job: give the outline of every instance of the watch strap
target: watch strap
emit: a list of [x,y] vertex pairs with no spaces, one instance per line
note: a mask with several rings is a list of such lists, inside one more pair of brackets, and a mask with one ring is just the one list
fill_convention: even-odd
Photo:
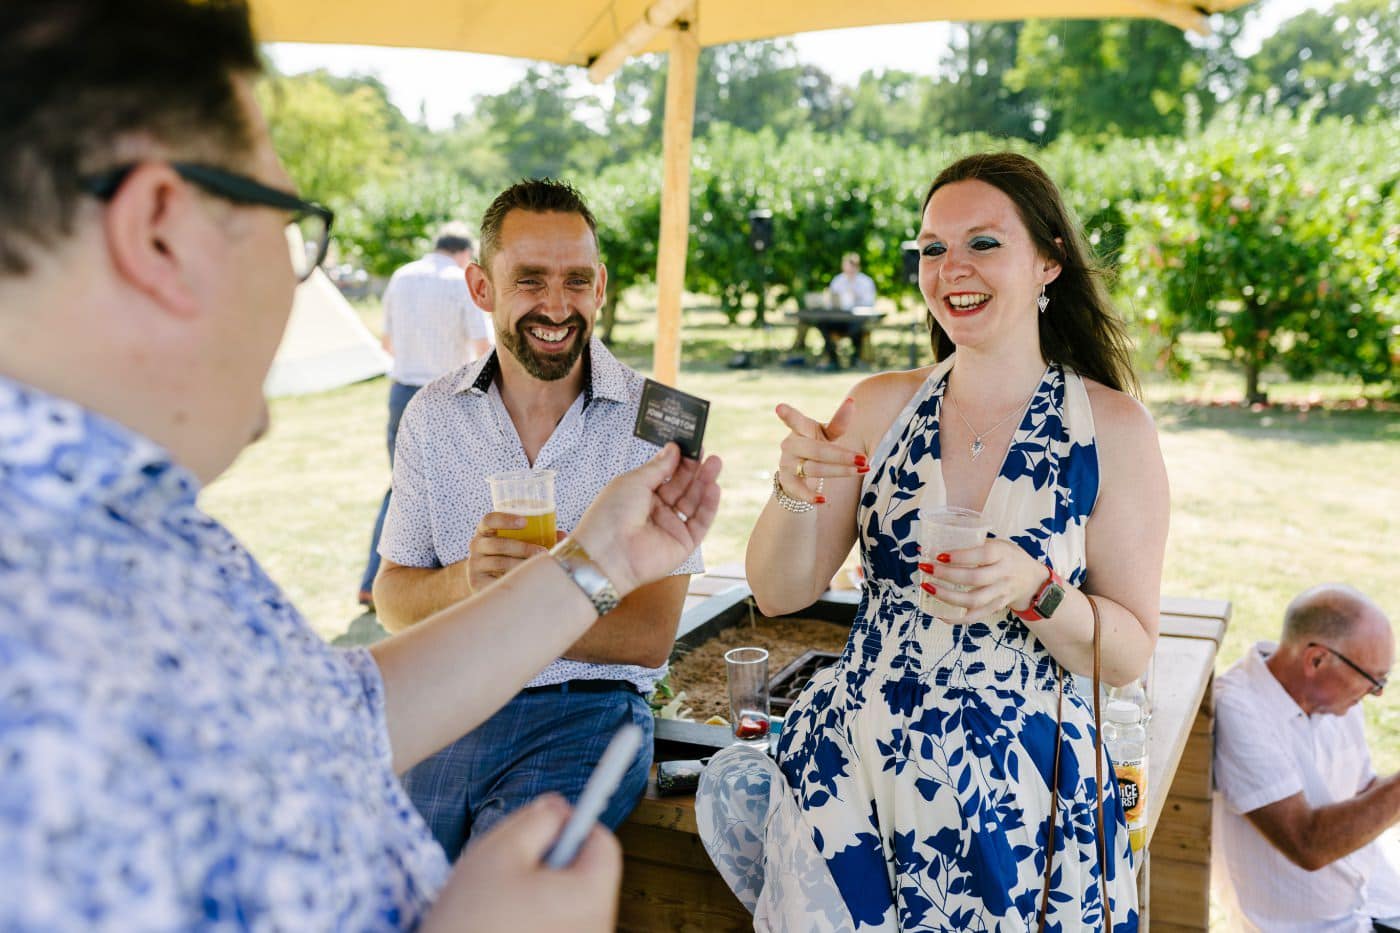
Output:
[[591,602],[600,617],[615,608],[620,601],[616,588],[599,566],[589,555],[585,548],[572,537],[567,537],[552,548],[550,554]]
[[1050,618],[1063,600],[1067,585],[1062,577],[1051,566],[1046,565],[1047,577],[1031,599],[1027,609],[1021,611],[1009,606],[1011,613],[1025,623],[1038,622]]

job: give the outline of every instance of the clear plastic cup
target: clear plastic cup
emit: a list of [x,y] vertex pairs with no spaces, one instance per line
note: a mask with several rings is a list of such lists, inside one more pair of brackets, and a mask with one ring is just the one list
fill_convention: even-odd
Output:
[[556,515],[554,491],[555,471],[534,469],[502,472],[488,476],[494,510],[524,517],[526,521],[525,528],[497,530],[498,536],[527,541],[550,549],[556,544]]
[[732,648],[725,655],[732,728],[735,741],[767,749],[770,729],[770,699],[768,683],[768,665],[769,653],[766,649],[755,647]]
[[[943,505],[919,510],[919,539],[921,547],[920,562],[935,562],[938,554],[975,547],[984,542],[991,532],[990,522],[978,511]],[[950,605],[919,587],[919,604],[922,611],[945,621],[971,621],[964,618],[966,610],[962,607]],[[968,588],[940,580],[935,588],[964,591]]]

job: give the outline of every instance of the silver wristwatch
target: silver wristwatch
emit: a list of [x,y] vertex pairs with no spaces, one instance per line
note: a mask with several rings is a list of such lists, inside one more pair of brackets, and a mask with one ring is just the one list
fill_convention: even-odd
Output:
[[616,607],[620,600],[617,590],[598,565],[574,538],[568,537],[551,548],[550,553],[563,569],[591,602],[600,617]]
[[802,513],[811,511],[816,507],[813,503],[794,498],[788,495],[782,486],[780,480],[780,472],[775,470],[773,477],[773,495],[778,505],[789,512]]

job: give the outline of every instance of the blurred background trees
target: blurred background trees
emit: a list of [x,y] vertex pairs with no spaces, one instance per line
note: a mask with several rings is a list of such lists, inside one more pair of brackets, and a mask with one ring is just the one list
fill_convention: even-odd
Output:
[[[1400,0],[1345,0],[1326,12],[1308,11],[1287,21],[1248,58],[1234,48],[1247,12],[1214,17],[1214,35],[1202,41],[1147,19],[960,24],[932,76],[873,70],[847,86],[797,57],[791,42],[757,42],[702,50],[696,107],[688,290],[713,296],[734,321],[755,305],[760,281],[770,304],[822,287],[847,251],[860,253],[882,296],[913,297],[901,278],[899,244],[916,233],[919,203],[933,174],[953,157],[993,147],[1018,149],[1043,160],[1085,223],[1149,360],[1176,373],[1190,369],[1182,334],[1216,332],[1239,365],[1247,396],[1260,399],[1259,371],[1274,364],[1297,376],[1329,371],[1369,382],[1400,382],[1400,159]],[[380,81],[319,73],[273,77],[261,90],[276,145],[298,186],[337,209],[337,256],[381,276],[426,249],[433,230],[447,218],[475,223],[491,194],[519,177],[550,175],[575,181],[595,206],[610,277],[609,315],[617,295],[654,275],[665,59],[653,56],[630,61],[603,89],[582,85],[574,70],[539,64],[501,94],[477,96],[470,113],[443,130],[395,109]],[[747,214],[758,207],[773,211],[776,236],[762,268],[747,242]]]

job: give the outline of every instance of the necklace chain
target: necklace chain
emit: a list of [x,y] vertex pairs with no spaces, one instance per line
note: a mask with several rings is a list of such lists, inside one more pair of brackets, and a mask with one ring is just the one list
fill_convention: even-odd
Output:
[[1034,397],[1039,388],[1039,382],[1023,402],[1008,412],[994,424],[980,433],[972,426],[963,413],[959,404],[950,392],[945,392],[945,396],[952,404],[955,412],[973,436],[973,440],[969,445],[971,459],[976,460],[984,450],[985,446],[982,439],[1002,425],[1012,417],[1025,409]]

